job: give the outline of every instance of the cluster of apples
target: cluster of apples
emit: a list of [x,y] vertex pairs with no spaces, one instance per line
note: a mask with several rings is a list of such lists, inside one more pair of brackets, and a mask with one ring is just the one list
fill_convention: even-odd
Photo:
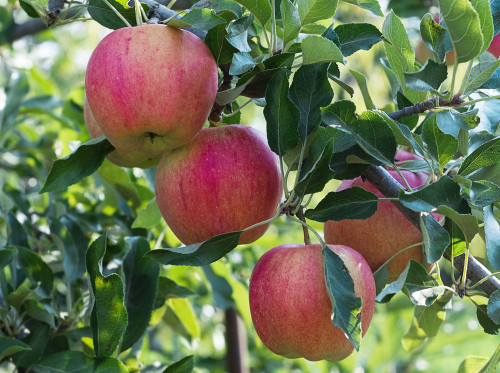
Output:
[[[212,54],[202,40],[187,31],[163,25],[147,25],[117,29],[104,38],[95,49],[89,61],[85,80],[86,94],[84,113],[89,134],[93,137],[105,135],[115,149],[107,158],[119,166],[147,168],[158,164],[155,185],[157,203],[166,222],[180,241],[187,245],[202,242],[216,235],[244,229],[274,217],[282,198],[283,188],[278,159],[268,146],[265,137],[253,128],[241,125],[203,128],[212,108],[218,88],[218,69]],[[331,323],[331,305],[325,285],[321,245],[288,244],[275,247],[262,256],[254,268],[250,283],[250,308],[255,327],[261,339],[274,352],[289,358],[304,357],[310,360],[342,360],[353,352],[353,347],[342,331]],[[356,295],[362,298],[362,335],[366,333],[374,311],[375,287],[372,272],[399,250],[421,240],[421,234],[388,202],[381,202],[378,212],[366,221],[328,222],[325,226],[325,236],[330,248],[342,259],[353,280]],[[389,266],[391,278],[397,277],[410,258],[421,260],[421,249],[416,248],[403,254]],[[269,224],[263,224],[245,231],[240,238],[240,244],[251,243],[263,235]],[[360,186],[377,193],[374,188],[359,179],[345,182],[341,188]],[[425,177],[410,173],[405,176],[414,187],[423,184]],[[387,227],[403,233],[388,238]]]
[[[320,245],[307,245],[294,244],[279,246],[265,253],[256,264],[250,282],[250,305],[253,322],[260,339],[274,352],[288,358],[302,357],[314,361],[319,360],[340,361],[349,356],[354,350],[352,344],[339,328],[333,326],[331,319],[331,303],[325,286],[323,258]],[[404,270],[411,259],[424,263],[422,247],[418,246],[402,251],[405,248],[422,242],[422,235],[390,201],[380,201],[376,214],[365,220],[327,221],[324,226],[325,240],[329,248],[341,258],[353,279],[355,294],[362,299],[361,316],[361,331],[364,336],[371,322],[374,310],[376,293],[374,279],[372,274],[391,258],[388,265],[389,281],[395,281]],[[372,184],[360,177],[343,181],[337,191],[357,186],[376,194],[380,198],[384,197]],[[427,181],[429,174],[422,172],[401,171],[406,180],[412,188],[420,187]],[[400,150],[396,155],[397,161],[406,161],[418,159],[416,155]],[[403,186],[403,181],[395,170],[390,169],[389,173]]]

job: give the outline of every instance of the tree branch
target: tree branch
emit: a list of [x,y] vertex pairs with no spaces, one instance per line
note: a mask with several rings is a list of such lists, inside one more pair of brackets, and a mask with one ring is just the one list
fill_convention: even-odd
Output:
[[435,97],[427,101],[421,102],[409,107],[406,107],[400,110],[395,112],[387,113],[389,117],[395,120],[399,120],[401,118],[423,113],[431,109],[438,107],[456,107],[465,102],[459,95],[455,95],[451,100],[440,100]]
[[[380,191],[385,197],[392,198],[398,197],[401,186],[398,181],[391,176],[387,170],[380,166],[375,166],[371,165],[364,174],[364,177]],[[471,255],[469,254],[467,270],[467,278],[475,283],[488,276],[492,273]],[[391,201],[417,229],[421,230],[419,213],[411,210],[405,207],[398,201]],[[500,289],[500,280],[495,277],[491,277],[478,287],[489,296],[495,291]],[[464,254],[454,257],[453,262],[456,269],[461,273],[464,267],[465,255]],[[446,260],[450,260],[449,256],[445,255]]]

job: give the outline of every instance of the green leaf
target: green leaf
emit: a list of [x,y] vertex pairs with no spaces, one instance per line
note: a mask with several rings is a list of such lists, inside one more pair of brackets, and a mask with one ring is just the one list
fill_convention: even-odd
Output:
[[229,72],[232,75],[238,75],[246,73],[250,70],[257,64],[252,57],[248,53],[244,52],[239,52],[234,54]]
[[99,168],[107,154],[115,149],[104,136],[97,138],[80,145],[74,152],[67,156],[54,162],[52,168],[40,193],[61,191],[85,178],[93,173]]
[[267,137],[269,145],[272,151],[281,156],[293,149],[300,141],[298,130],[299,120],[300,115],[299,111],[292,101],[288,97],[289,88],[287,74],[285,69],[280,69],[273,77],[269,83],[266,90],[266,105],[264,109],[264,114],[267,124]]
[[198,338],[200,337],[200,330],[196,316],[188,300],[184,298],[172,298],[166,302],[173,311],[185,329],[191,337]]
[[19,3],[19,4],[21,7],[30,17],[35,18],[40,18],[40,16],[33,6],[26,0],[20,0]]
[[209,30],[220,24],[226,24],[226,21],[223,17],[216,15],[214,10],[205,8],[193,8],[186,15],[179,19],[181,21],[186,23],[191,26],[195,29],[205,31]]
[[28,248],[29,244],[27,238],[28,236],[24,228],[21,224],[17,219],[13,211],[9,211],[7,218],[7,245],[12,246],[16,246]]
[[461,194],[471,205],[482,208],[491,204],[498,200],[500,197],[500,186],[494,183],[487,181],[482,180],[478,181],[472,181],[468,179],[464,178],[459,175],[455,175],[454,180],[462,185]]
[[98,168],[98,174],[112,186],[113,186],[118,194],[123,197],[124,200],[129,201],[134,209],[139,207],[142,202],[137,189],[136,183],[133,182],[131,177],[129,173],[123,168],[115,165],[110,162],[105,162]]
[[382,11],[378,0],[340,0],[343,2],[353,4],[370,11],[375,15],[382,17],[383,17],[383,13]]
[[354,289],[354,284],[351,276],[340,257],[327,247],[323,247],[322,252],[324,259],[324,269],[326,286],[332,305],[332,321],[334,325],[340,328],[351,342],[356,350],[359,350],[361,339],[361,318],[360,318],[362,302],[361,298],[355,296]]
[[438,0],[439,7],[447,29],[450,36],[453,47],[458,63],[467,62],[480,54],[483,49],[484,39],[481,30],[481,21],[470,0]]
[[487,308],[487,312],[492,321],[500,325],[500,289],[499,289],[492,293],[488,301]]
[[479,54],[481,54],[487,50],[493,38],[494,34],[494,29],[492,13],[490,7],[490,0],[471,0],[472,5],[479,15],[480,21],[481,32],[483,37],[483,47]]
[[16,354],[12,355],[12,359],[15,365],[16,366],[26,368],[38,361],[43,354],[49,341],[50,335],[50,329],[49,325],[43,322],[31,319],[25,326],[29,329],[30,333],[23,341],[30,347],[30,349],[17,352]]
[[236,48],[230,44],[226,38],[228,34],[225,25],[221,24],[213,28],[208,31],[204,41],[211,51],[214,56],[215,60],[218,65],[227,63],[231,62],[234,53],[239,52]]
[[334,177],[334,173],[329,166],[334,150],[334,139],[332,138],[325,144],[325,137],[317,136],[310,146],[307,158],[303,164],[300,174],[298,177],[298,182],[294,189],[295,193],[299,196],[303,196],[309,194],[321,192],[326,184]]
[[440,205],[436,211],[436,212],[445,216],[450,219],[459,227],[463,234],[466,241],[471,242],[475,235],[479,232],[478,223],[478,219],[474,216],[470,214],[461,214],[449,207],[444,205]]
[[432,113],[426,118],[422,124],[422,139],[427,146],[427,149],[432,158],[440,164],[443,165],[447,164],[454,156],[458,149],[458,140],[451,135],[445,134],[438,128],[437,121],[437,117],[436,113]]
[[191,356],[187,356],[180,360],[172,364],[163,371],[162,373],[190,373],[193,371],[194,367],[194,362],[193,355],[189,355]]
[[[61,243],[64,247],[64,255],[63,264],[65,272],[71,282],[82,277],[86,271],[85,266],[85,253],[89,244],[89,239],[82,229],[82,227],[70,216],[62,216],[57,222],[57,224],[66,227],[66,241]],[[51,222],[51,227],[53,227],[55,222]]]
[[42,303],[34,300],[27,299],[24,303],[24,307],[27,314],[34,319],[47,323],[52,329],[56,329],[55,328],[54,314],[50,313]]
[[230,33],[226,36],[226,40],[234,47],[241,52],[251,52],[252,50],[248,43],[249,36],[248,35],[251,30],[252,25],[254,18],[252,15],[248,15],[241,18],[231,23],[230,28]]
[[383,40],[382,34],[374,25],[367,23],[347,23],[337,26],[335,29],[335,33],[337,34],[340,45],[340,49],[343,56],[347,57],[359,50],[369,50],[374,45]]
[[0,361],[4,360],[8,356],[20,351],[26,350],[30,350],[31,347],[24,343],[14,338],[7,337],[3,336],[0,336]]
[[128,252],[123,263],[123,270],[125,277],[125,305],[128,316],[128,322],[127,327],[123,335],[123,340],[121,346],[121,351],[128,349],[138,340],[142,337],[148,327],[155,301],[160,270],[160,266],[150,258],[144,255],[150,251],[150,245],[146,239],[142,237],[127,237],[126,241],[129,247]]
[[330,18],[335,14],[338,3],[338,0],[298,0],[298,8],[301,25],[305,25],[311,23],[321,20]]
[[467,96],[479,89],[483,84],[489,80],[500,66],[500,60],[493,61],[489,61],[481,62],[473,66],[467,81],[463,95]]
[[390,64],[397,76],[399,81],[403,87],[405,87],[404,72],[414,72],[414,67],[415,55],[410,43],[405,27],[399,18],[391,11],[385,18],[382,31],[384,38],[388,41],[384,42],[388,59]]
[[198,296],[198,294],[185,287],[179,285],[172,280],[165,277],[159,277],[156,297],[153,309],[157,309],[163,306],[168,299],[173,298],[183,298],[193,296]]
[[378,197],[374,194],[359,187],[353,187],[337,192],[331,192],[326,195],[324,199],[319,202],[316,208],[307,210],[304,217],[320,222],[325,222],[329,220],[337,221],[346,219],[359,220],[363,220],[368,218],[376,212],[378,205]]
[[431,14],[427,13],[422,19],[420,25],[420,30],[421,36],[425,44],[433,53],[437,60],[442,61],[445,59],[445,41],[446,29],[434,21]]
[[366,76],[361,73],[355,70],[351,69],[350,70],[351,74],[353,75],[359,87],[367,110],[374,110],[375,108],[369,92],[368,89]]
[[[407,351],[413,351],[420,347],[429,337],[434,337],[437,333],[446,316],[446,312],[445,308],[446,304],[442,299],[438,299],[437,301],[428,307],[422,306],[417,306],[414,308],[414,312],[409,331],[403,336],[402,341],[403,348]],[[445,296],[441,297],[449,301],[450,297]]]
[[300,28],[300,21],[298,9],[296,5],[292,1],[288,0],[282,0],[280,5],[281,15],[283,26],[283,45],[287,45],[288,43],[293,41],[299,36]]
[[302,41],[303,61],[303,65],[307,65],[311,64],[327,62],[343,62],[343,57],[342,53],[338,47],[330,40],[322,36],[318,35],[309,35]]
[[418,306],[424,306],[428,307],[434,303],[438,297],[444,293],[444,288],[440,287],[436,280],[426,272],[425,268],[419,263],[411,259],[410,262],[403,273],[399,277],[396,281],[390,284],[376,297],[376,301],[382,303],[388,302],[395,294],[404,289],[412,303]]
[[132,224],[132,228],[140,228],[151,229],[160,223],[162,220],[161,211],[160,213],[156,200],[155,196],[148,204],[144,209],[138,211],[136,218]]
[[271,18],[272,12],[271,3],[267,0],[234,0],[238,3],[245,7],[250,13],[254,15],[256,19],[260,22],[261,25],[265,25],[267,21]]
[[441,64],[435,62],[431,60],[427,60],[424,66],[417,72],[404,74],[406,84],[411,89],[419,91],[430,92],[434,89],[434,90],[438,90],[441,84],[446,80],[447,76],[447,67],[445,63]]
[[482,368],[486,365],[489,359],[487,357],[469,356],[468,355],[461,363],[458,369],[457,373],[477,373],[481,372]]
[[91,317],[91,327],[93,335],[94,347],[94,351],[98,357],[106,357],[111,356],[118,347],[121,338],[127,327],[127,312],[124,303],[124,293],[123,284],[120,276],[114,273],[108,276],[102,276],[102,262],[106,249],[106,232],[90,245],[86,254],[86,265],[94,300]]
[[292,101],[298,108],[300,112],[299,133],[304,144],[308,135],[320,125],[321,121],[321,113],[320,108],[331,103],[333,96],[333,91],[328,80],[327,72],[329,63],[304,65],[295,72],[294,78],[290,88],[289,96]]
[[486,250],[488,259],[491,265],[496,269],[500,269],[500,225],[495,216],[493,210],[493,205],[483,207],[484,219],[485,238],[486,244]]
[[336,124],[341,126],[343,130],[353,135],[357,143],[371,156],[383,164],[393,164],[397,146],[394,135],[391,129],[386,123],[382,116],[375,111],[366,111],[361,114],[357,120],[349,124],[344,123],[339,121],[337,116],[332,115],[331,111],[327,108],[322,110],[324,122],[328,125]]
[[475,123],[471,123],[466,119],[468,119],[464,114],[471,114],[475,117],[477,112],[460,113],[453,109],[436,112],[436,118],[437,126],[443,133],[451,135],[456,138],[459,139],[460,130],[468,131],[475,127]]
[[[88,12],[92,18],[103,26],[107,28],[115,30],[127,26],[103,0],[89,0],[88,5]],[[117,0],[107,0],[128,22],[132,26],[136,26],[135,9],[127,6],[125,2]],[[143,4],[142,4],[146,11],[150,8]],[[176,13],[172,13],[172,15]]]
[[421,214],[420,221],[420,225],[423,237],[424,247],[425,252],[428,263],[434,263],[441,259],[441,258],[451,241],[449,234],[436,220],[431,214]]
[[43,373],[127,373],[128,371],[124,365],[118,360],[114,358],[93,358],[80,351],[67,350],[46,356],[39,362],[35,366],[36,372]]
[[484,167],[496,164],[500,162],[500,136],[486,142],[480,146],[476,149],[464,159],[458,172],[458,174],[463,176],[468,175]]
[[456,210],[459,208],[463,200],[460,195],[460,186],[449,177],[445,175],[441,177],[436,181],[419,190],[410,192],[403,189],[400,190],[399,194],[400,202],[406,207],[418,212],[434,212],[440,206],[444,205]]
[[171,264],[176,265],[199,266],[207,265],[221,258],[237,246],[241,235],[243,231],[236,231],[215,236],[209,239],[204,242],[173,249],[159,249],[150,251],[147,255],[163,265]]
[[[414,150],[417,155],[425,159],[425,152],[418,141],[415,140],[414,136],[410,130],[407,126],[396,121],[390,118],[387,114],[383,112],[377,111],[377,112],[391,129],[395,137],[397,144],[410,147]],[[423,171],[428,171],[428,167],[426,163],[426,170]]]

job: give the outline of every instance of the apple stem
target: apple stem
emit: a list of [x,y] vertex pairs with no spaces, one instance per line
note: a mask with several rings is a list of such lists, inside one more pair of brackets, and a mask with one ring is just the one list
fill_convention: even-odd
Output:
[[[309,233],[308,228],[306,225],[302,225],[303,233],[304,237],[304,241],[305,245],[310,245],[311,243],[311,241]],[[303,208],[304,207],[300,206],[296,214],[296,215],[302,222],[306,223],[306,219],[304,215]]]

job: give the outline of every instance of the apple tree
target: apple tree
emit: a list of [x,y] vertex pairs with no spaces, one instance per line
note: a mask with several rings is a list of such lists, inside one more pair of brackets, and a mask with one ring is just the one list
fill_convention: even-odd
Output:
[[0,0],[0,287],[0,372],[120,372],[377,371],[431,371],[496,372],[500,357],[500,231],[500,0],[446,0],[409,2],[366,0],[203,0],[199,2],[147,0]]

